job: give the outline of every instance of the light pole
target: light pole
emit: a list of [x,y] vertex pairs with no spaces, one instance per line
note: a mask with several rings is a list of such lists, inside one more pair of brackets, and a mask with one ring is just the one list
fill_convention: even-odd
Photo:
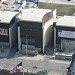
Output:
[[27,49],[28,42],[27,38],[27,34],[26,37],[26,56],[28,56]]

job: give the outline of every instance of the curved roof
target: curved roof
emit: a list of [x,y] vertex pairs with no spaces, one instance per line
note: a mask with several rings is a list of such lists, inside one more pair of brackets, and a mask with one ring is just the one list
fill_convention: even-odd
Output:
[[56,26],[60,26],[71,27],[75,27],[75,22],[74,24],[75,20],[75,17],[73,16],[64,16],[60,18],[59,18],[56,24]]
[[18,14],[18,12],[5,11],[0,11],[0,23],[10,23],[10,22],[14,16]]
[[24,21],[29,21],[38,22],[42,22],[42,20],[45,14],[53,11],[49,9],[45,9],[33,8],[26,8],[28,9],[24,9],[22,10],[21,21],[23,20]]

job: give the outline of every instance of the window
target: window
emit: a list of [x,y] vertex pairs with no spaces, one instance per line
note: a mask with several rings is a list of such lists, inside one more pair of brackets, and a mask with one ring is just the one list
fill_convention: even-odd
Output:
[[58,37],[70,38],[71,38],[75,39],[75,32],[73,31],[69,31],[61,30],[63,31],[58,31]]
[[8,35],[8,30],[3,28],[0,28],[0,35]]

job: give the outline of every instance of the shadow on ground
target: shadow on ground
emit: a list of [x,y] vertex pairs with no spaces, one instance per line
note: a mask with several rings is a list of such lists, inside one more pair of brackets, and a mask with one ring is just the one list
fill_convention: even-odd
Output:
[[46,56],[47,55],[53,55],[54,54],[53,43],[49,44],[48,44],[45,49]]

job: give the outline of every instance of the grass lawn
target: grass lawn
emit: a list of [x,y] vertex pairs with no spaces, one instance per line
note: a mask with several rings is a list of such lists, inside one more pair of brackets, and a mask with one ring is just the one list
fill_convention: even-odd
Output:
[[69,15],[73,15],[75,9],[75,5],[71,5],[59,4],[46,3],[40,2],[39,4],[39,8],[52,9],[52,10],[57,9],[57,14],[58,16]]

